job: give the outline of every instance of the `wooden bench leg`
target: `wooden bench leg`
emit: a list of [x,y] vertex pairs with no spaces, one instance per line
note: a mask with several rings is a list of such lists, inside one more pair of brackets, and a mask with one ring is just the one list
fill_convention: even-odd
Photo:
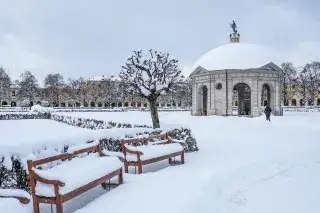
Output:
[[120,174],[118,176],[118,181],[119,185],[122,184],[123,184],[123,172],[121,167],[120,172]]
[[36,195],[32,195],[33,205],[34,213],[40,213],[39,204],[38,199]]
[[128,166],[129,168],[127,161],[125,161],[124,164],[125,169],[125,173],[128,173]]
[[140,161],[138,161],[138,174],[141,174],[142,172],[142,162]]
[[59,213],[63,213],[63,206],[61,202],[59,203],[57,203],[56,206],[56,212]]
[[184,150],[181,155],[181,163],[184,164],[185,163],[184,156]]

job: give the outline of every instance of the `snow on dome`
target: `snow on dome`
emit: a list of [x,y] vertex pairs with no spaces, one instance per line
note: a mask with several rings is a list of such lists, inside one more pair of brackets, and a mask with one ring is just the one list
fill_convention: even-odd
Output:
[[226,44],[213,49],[202,56],[197,60],[193,67],[193,71],[199,66],[200,66],[210,71],[214,70],[235,69],[241,69],[258,68],[267,64],[274,61],[272,61],[273,55],[271,49],[257,45],[253,44],[239,43],[229,43],[231,44]]

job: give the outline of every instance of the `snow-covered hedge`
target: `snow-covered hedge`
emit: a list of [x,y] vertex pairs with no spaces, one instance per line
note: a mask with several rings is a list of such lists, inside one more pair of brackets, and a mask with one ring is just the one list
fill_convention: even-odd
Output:
[[145,125],[135,125],[110,121],[105,121],[93,119],[85,118],[81,118],[69,116],[55,114],[51,114],[51,119],[56,121],[83,128],[94,129],[101,129],[120,128],[141,128],[139,127],[147,128],[151,128],[151,126]]
[[[39,143],[25,147],[21,146],[17,147],[12,146],[8,147],[0,147],[0,188],[16,188],[29,190],[27,168],[26,163],[28,159],[38,159],[62,153],[68,152],[68,148],[70,147],[78,146],[95,141],[100,141],[101,144],[108,153],[111,152],[116,155],[121,155],[120,139],[126,138],[147,137],[150,135],[157,134],[163,132],[169,132],[167,131],[159,129],[155,130],[151,128],[113,128],[111,129],[99,129],[94,131],[84,132],[83,134],[71,135],[67,138],[61,138],[54,143],[45,140],[52,140],[48,137]],[[198,149],[197,145],[189,130],[181,128],[182,129],[174,129],[169,131],[171,133],[174,139],[185,144],[186,152],[197,151]],[[49,168],[56,165],[58,162],[45,164],[42,168]]]
[[46,113],[0,113],[0,120],[14,120],[31,119],[50,119],[50,114]]

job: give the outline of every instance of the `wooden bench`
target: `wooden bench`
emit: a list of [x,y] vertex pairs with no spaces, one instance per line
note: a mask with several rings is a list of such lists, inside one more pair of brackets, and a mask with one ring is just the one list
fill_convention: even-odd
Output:
[[[126,139],[121,141],[121,145],[124,156],[124,160],[125,172],[128,173],[129,166],[133,166],[138,167],[138,174],[142,174],[142,166],[164,160],[169,159],[169,164],[184,164],[184,149],[180,142],[173,141],[169,134],[165,133],[164,134],[160,134],[152,136],[146,138],[142,138]],[[181,161],[174,161],[170,158],[176,158],[174,157],[181,156]]]
[[[63,203],[101,184],[105,188],[107,184],[106,182],[117,176],[118,176],[118,182],[112,185],[118,185],[123,183],[122,168],[122,162],[116,157],[112,157],[106,156],[101,150],[99,143],[94,143],[90,144],[85,147],[78,150],[71,149],[71,152],[66,153],[33,161],[28,159],[28,167],[31,191],[32,193],[34,213],[39,213],[39,203],[53,204],[56,205],[56,213],[63,213]],[[49,169],[39,169],[37,166],[58,161],[60,160],[61,163]],[[81,157],[75,157],[81,154]]]
[[0,198],[14,198],[18,200],[19,200],[20,203],[24,204],[28,204],[30,201],[30,194],[28,192],[18,189],[0,189]]

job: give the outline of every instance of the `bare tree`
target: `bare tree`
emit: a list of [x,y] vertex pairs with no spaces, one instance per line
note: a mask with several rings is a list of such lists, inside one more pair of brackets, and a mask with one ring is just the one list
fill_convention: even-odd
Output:
[[75,79],[68,78],[68,84],[71,90],[70,97],[74,101],[79,103],[84,102],[85,96],[85,82],[83,78]]
[[102,92],[101,97],[102,95],[102,100],[106,102],[109,105],[107,106],[111,106],[111,103],[116,100],[117,96],[116,91],[117,90],[115,80],[111,78],[105,78],[107,79],[103,79],[103,81],[101,83]]
[[45,77],[44,84],[46,91],[47,96],[51,102],[56,102],[57,105],[59,102],[59,96],[61,89],[64,84],[64,80],[62,75],[58,73],[54,73],[56,74],[49,74]]
[[320,83],[320,62],[314,62],[306,64],[304,68],[306,77],[307,79],[307,92],[308,100],[309,104],[314,104],[315,99],[317,99],[319,93]]
[[1,101],[8,98],[10,94],[10,90],[11,80],[9,76],[1,66],[0,69],[0,104],[3,102]]
[[149,103],[153,125],[154,128],[159,128],[160,124],[158,114],[156,103],[157,99],[160,95],[165,94],[171,91],[176,84],[181,81],[181,71],[177,64],[178,60],[169,58],[169,53],[166,53],[155,51],[151,49],[145,55],[142,50],[134,51],[132,56],[128,58],[124,66],[122,66],[122,70],[120,74],[120,78],[126,83],[128,84],[128,91],[131,93],[135,93],[139,96],[146,99]]
[[297,73],[297,69],[292,63],[288,62],[285,62],[281,64],[281,67],[283,71],[281,78],[281,98],[282,100],[285,105],[288,105],[289,100],[291,100],[296,92],[297,92],[297,80],[298,78]]
[[34,75],[29,71],[25,71],[25,72],[21,74],[19,84],[18,82],[19,87],[18,94],[17,93],[18,98],[22,100],[26,103],[29,103],[29,105],[31,101],[35,100],[35,97],[39,95],[39,86],[38,81]]
[[309,82],[308,81],[308,77],[306,69],[304,69],[299,73],[298,82],[299,88],[299,92],[302,97],[302,105],[306,105],[305,104],[309,98],[308,95],[309,97],[308,90],[308,86]]

